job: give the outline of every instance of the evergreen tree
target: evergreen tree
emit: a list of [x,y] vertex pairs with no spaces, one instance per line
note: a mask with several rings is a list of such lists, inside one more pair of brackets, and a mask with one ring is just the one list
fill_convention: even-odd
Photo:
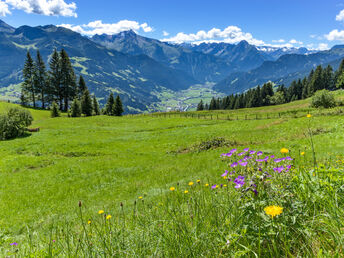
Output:
[[312,96],[316,91],[324,89],[323,71],[323,70],[320,64],[313,73],[312,79],[310,83],[309,92],[309,96]]
[[47,92],[48,89],[47,84],[47,76],[46,67],[41,55],[40,54],[40,53],[37,49],[37,55],[35,65],[35,77],[34,82],[35,84],[35,88],[39,94],[39,98],[41,102],[43,110],[45,107],[46,99],[45,99]]
[[81,100],[81,104],[82,112],[85,116],[92,116],[93,110],[93,105],[91,97],[89,92],[87,88],[83,93]]
[[107,103],[105,107],[105,114],[109,116],[113,116],[115,115],[114,112],[115,101],[114,97],[113,92],[111,92],[107,101]]
[[27,97],[27,95],[24,91],[24,89],[21,90],[20,100],[20,104],[25,107],[26,105],[27,107],[27,100],[28,102]]
[[204,109],[204,107],[203,100],[201,100],[198,105],[197,107],[197,111],[203,111]]
[[204,107],[205,110],[209,110],[209,106],[207,102],[205,105],[205,109]]
[[115,102],[114,108],[114,112],[115,116],[122,116],[122,114],[124,111],[123,107],[122,102],[119,95],[117,95]]
[[76,98],[75,98],[72,103],[71,108],[71,117],[80,117],[82,113],[81,105],[79,100]]
[[83,76],[81,74],[79,78],[78,89],[78,93],[80,100],[81,98],[82,97],[84,92],[86,91],[84,90],[88,90],[88,89],[84,80]]
[[308,81],[306,77],[304,77],[304,79],[302,81],[302,93],[301,98],[304,99],[308,97]]
[[216,99],[213,97],[210,102],[209,106],[209,110],[216,110]]
[[49,89],[50,89],[48,93],[50,99],[56,101],[54,100],[58,101],[60,110],[64,109],[63,108],[63,92],[61,82],[62,84],[61,69],[61,62],[60,57],[56,49],[53,52],[51,59],[49,63],[50,68],[49,75]]
[[329,64],[323,71],[324,88],[326,89],[333,90],[335,88],[334,77],[333,69]]
[[35,78],[35,65],[33,60],[29,52],[27,52],[27,56],[24,67],[23,72],[24,82],[22,85],[22,92],[28,94],[28,98],[30,99],[33,104],[34,109],[36,106],[36,95],[35,82],[34,84]]
[[61,82],[62,90],[64,101],[64,110],[67,111],[69,106],[69,101],[76,97],[77,93],[76,83],[76,79],[74,71],[68,55],[64,49],[62,49],[60,53],[61,67]]
[[60,117],[60,113],[59,108],[55,101],[52,102],[51,111],[51,116],[52,118],[59,117]]
[[95,115],[97,116],[101,114],[100,107],[99,109],[99,104],[94,94],[93,99],[93,110]]

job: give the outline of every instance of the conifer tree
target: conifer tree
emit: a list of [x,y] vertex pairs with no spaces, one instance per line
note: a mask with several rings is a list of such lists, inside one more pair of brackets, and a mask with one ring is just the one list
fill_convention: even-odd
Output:
[[43,110],[45,108],[46,99],[45,98],[48,90],[47,83],[47,76],[46,67],[42,57],[38,49],[37,52],[37,53],[35,65],[35,77],[34,81],[35,85],[35,88],[39,94],[39,98],[41,102]]
[[122,102],[119,95],[117,95],[115,102],[114,108],[114,112],[115,116],[122,116],[122,114],[124,111],[123,107]]
[[209,106],[209,110],[216,110],[216,101],[214,97],[213,97],[210,102]]
[[203,111],[204,109],[204,107],[203,100],[201,100],[198,105],[197,107],[197,111]]
[[82,113],[81,105],[79,100],[76,98],[75,98],[72,103],[71,108],[71,117],[80,117]]
[[64,49],[62,49],[60,53],[61,65],[61,82],[62,90],[64,101],[64,110],[67,111],[69,106],[69,101],[73,99],[77,94],[76,83],[76,79],[75,74],[68,55]]
[[51,116],[52,118],[59,117],[60,117],[60,113],[59,108],[55,101],[52,102],[51,111]]
[[204,107],[205,110],[209,110],[209,106],[207,102],[205,105],[205,109]]
[[105,107],[105,114],[109,116],[113,116],[115,115],[114,112],[115,101],[114,97],[113,92],[111,92],[107,101],[107,103]]
[[99,109],[99,104],[94,94],[93,99],[93,110],[95,115],[97,116],[101,114],[100,107]]
[[29,52],[27,52],[27,56],[24,67],[23,72],[24,82],[22,85],[22,92],[28,94],[28,98],[30,99],[33,104],[34,109],[36,106],[36,95],[35,82],[34,84],[35,78],[35,67],[34,62]]
[[82,97],[85,90],[88,89],[84,80],[83,76],[81,74],[79,78],[78,89],[78,93],[80,100],[81,98]]
[[50,89],[48,93],[50,97],[48,97],[52,100],[54,100],[58,101],[59,105],[59,109],[62,110],[63,108],[63,94],[61,82],[62,82],[61,73],[61,62],[60,57],[56,49],[53,52],[51,59],[49,63],[50,70],[49,73],[49,89]]
[[84,114],[86,116],[92,116],[93,110],[93,105],[91,97],[89,92],[87,88],[86,90],[84,90],[81,100],[81,104],[82,114]]

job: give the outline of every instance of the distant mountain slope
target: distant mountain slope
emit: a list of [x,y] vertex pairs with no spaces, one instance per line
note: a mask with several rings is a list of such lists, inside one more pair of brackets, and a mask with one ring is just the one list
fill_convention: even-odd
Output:
[[344,57],[344,48],[332,48],[331,50],[318,52],[313,54],[306,55],[290,54],[281,56],[277,61],[266,61],[259,67],[250,71],[246,72],[234,73],[232,74],[224,80],[215,85],[215,90],[227,93],[228,94],[242,92],[248,89],[264,83],[268,81],[275,81],[285,77],[296,79],[295,77],[287,76],[292,74],[297,75],[297,72],[303,71],[308,72],[313,68],[320,64],[326,64]]
[[219,57],[210,54],[206,54],[185,48],[183,46],[170,44],[154,39],[144,37],[136,34],[133,30],[129,31],[125,31],[114,35],[96,35],[92,37],[93,41],[106,47],[112,49],[128,54],[133,55],[144,54],[163,64],[172,68],[186,72],[197,80],[202,82],[209,81],[218,81],[229,75],[231,71],[236,71],[235,65]]
[[135,109],[145,110],[146,106],[157,100],[152,91],[158,91],[161,86],[173,90],[187,89],[191,85],[197,83],[196,80],[182,71],[176,70],[159,63],[145,55],[132,56],[124,54],[114,50],[110,50],[73,31],[60,27],[50,25],[35,27],[23,26],[9,33],[0,32],[0,87],[2,87],[22,82],[21,72],[24,62],[26,53],[29,49],[35,57],[35,50],[39,49],[45,60],[48,61],[49,56],[55,48],[59,50],[64,48],[70,56],[77,73],[82,74],[86,80],[91,92],[95,92],[97,97],[104,98],[113,90],[121,94],[125,105],[128,105]]

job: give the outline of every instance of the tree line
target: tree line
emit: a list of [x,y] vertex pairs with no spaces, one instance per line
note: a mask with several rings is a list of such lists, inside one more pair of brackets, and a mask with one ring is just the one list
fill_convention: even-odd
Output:
[[39,51],[37,50],[35,61],[31,56],[30,52],[27,52],[26,58],[23,70],[24,81],[21,85],[21,104],[25,106],[30,104],[35,108],[39,105],[44,109],[50,107],[53,117],[59,116],[61,111],[68,112],[73,117],[77,117],[83,115],[88,116],[104,114],[112,116],[121,116],[124,111],[122,103],[119,95],[115,98],[111,91],[106,105],[104,109],[100,110],[99,104],[95,96],[90,94],[84,78],[80,74],[78,82],[69,57],[66,51],[63,49],[59,52],[55,49],[52,54],[49,63],[49,69],[48,71],[43,59]]
[[337,71],[334,71],[332,67],[329,64],[325,69],[320,65],[315,68],[317,69],[312,69],[308,76],[307,76],[302,79],[294,80],[288,88],[283,84],[276,87],[275,88],[271,82],[265,83],[262,87],[258,86],[240,94],[234,94],[221,98],[212,98],[209,104],[205,103],[201,100],[197,107],[197,111],[206,110],[215,110],[247,108],[265,106],[282,104],[297,100],[304,99],[313,96],[317,91],[325,89],[330,91],[340,88],[344,88],[344,61],[343,59]]

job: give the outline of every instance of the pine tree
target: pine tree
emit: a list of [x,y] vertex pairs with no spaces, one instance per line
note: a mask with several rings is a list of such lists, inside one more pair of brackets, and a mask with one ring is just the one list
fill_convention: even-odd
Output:
[[27,100],[28,102],[27,97],[28,94],[24,92],[24,89],[21,90],[20,100],[20,104],[25,107],[26,105],[27,107]]
[[114,112],[115,101],[114,97],[113,92],[111,92],[107,101],[107,103],[105,107],[105,114],[109,116],[113,116],[115,115]]
[[83,93],[82,97],[81,98],[81,103],[82,113],[86,116],[92,116],[93,110],[93,105],[91,97],[89,92],[87,88]]
[[201,100],[198,105],[197,107],[197,111],[203,111],[204,109],[204,107],[203,100]]
[[35,67],[34,62],[29,52],[27,52],[27,56],[24,67],[23,72],[24,82],[22,85],[22,92],[28,94],[28,98],[30,99],[33,104],[34,109],[36,106],[36,95],[35,82],[34,84],[35,78]]
[[82,113],[81,105],[79,100],[76,98],[75,98],[72,103],[71,108],[71,117],[80,117]]
[[61,82],[64,101],[64,110],[67,111],[69,106],[69,101],[73,99],[77,95],[76,80],[75,74],[68,55],[64,49],[62,49],[60,53],[61,65]]
[[216,110],[216,99],[213,97],[210,102],[209,106],[209,110]]
[[204,107],[205,110],[209,110],[209,106],[207,102],[205,105],[205,109]]
[[334,77],[333,69],[329,64],[323,71],[324,88],[327,89],[331,90],[335,88]]
[[319,65],[314,72],[312,79],[310,83],[309,90],[309,96],[312,96],[315,92],[319,90],[324,89],[323,71],[321,65]]
[[39,93],[39,98],[41,102],[43,110],[45,107],[46,99],[45,99],[47,92],[48,89],[47,84],[47,76],[46,67],[41,55],[40,54],[40,53],[37,49],[37,55],[35,65],[35,80],[34,80],[36,92]]
[[119,95],[117,95],[115,102],[114,108],[114,112],[115,116],[122,116],[122,114],[124,111],[123,107],[122,102]]
[[93,99],[93,110],[95,115],[97,116],[101,114],[100,107],[99,109],[99,104],[94,94]]
[[50,69],[49,74],[49,90],[48,94],[50,99],[58,101],[60,110],[64,109],[63,108],[63,94],[61,82],[62,82],[61,73],[61,62],[60,57],[58,53],[55,49],[52,55],[49,65]]
[[88,89],[84,80],[83,76],[81,74],[79,78],[78,89],[78,93],[80,100],[81,98],[82,97],[85,90],[89,90]]
[[59,117],[60,117],[60,113],[59,108],[55,101],[52,102],[51,111],[51,116],[52,118]]

